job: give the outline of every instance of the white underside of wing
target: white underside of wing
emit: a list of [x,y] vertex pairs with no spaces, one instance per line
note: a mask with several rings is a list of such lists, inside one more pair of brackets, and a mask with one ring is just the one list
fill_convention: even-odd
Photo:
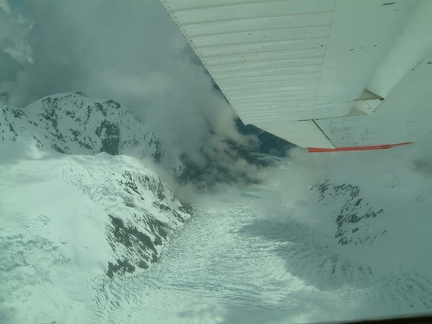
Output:
[[389,144],[413,141],[430,133],[427,121],[432,121],[432,92],[428,90],[432,84],[432,67],[430,63],[432,50],[432,2],[428,1],[322,0],[258,1],[248,0],[161,0],[167,10],[244,123],[255,125],[300,146],[329,148],[353,146]]

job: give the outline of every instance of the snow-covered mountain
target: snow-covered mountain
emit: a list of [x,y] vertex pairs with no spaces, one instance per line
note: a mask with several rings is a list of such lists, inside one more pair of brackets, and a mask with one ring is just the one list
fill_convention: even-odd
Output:
[[[23,109],[8,106],[3,109],[0,118],[1,140],[1,227],[0,244],[2,252],[0,271],[2,285],[0,301],[6,302],[36,282],[42,282],[50,273],[59,271],[66,275],[84,271],[86,278],[105,274],[111,277],[116,273],[133,272],[137,269],[145,269],[159,258],[162,250],[173,234],[190,216],[190,210],[177,199],[165,183],[138,158],[121,154],[128,151],[158,161],[161,156],[160,144],[151,131],[138,122],[126,108],[111,100],[102,101],[87,98],[77,93],[67,93],[44,98]],[[3,308],[0,312],[0,322],[6,322]],[[22,283],[21,289],[16,289],[16,278]]]
[[167,167],[179,171],[181,167],[181,161],[167,162],[162,158],[164,153],[159,140],[154,134],[152,129],[138,121],[126,107],[113,100],[100,100],[89,98],[78,91],[48,96],[33,103],[24,109],[7,106],[3,108],[0,122],[1,138],[2,142],[9,142],[18,140],[30,142],[36,147],[45,151],[53,151],[69,154],[93,154],[103,152],[113,155],[126,154],[141,158],[147,158],[163,163]]
[[[91,312],[95,323],[140,323],[144,320],[153,323],[306,323],[346,321],[429,313],[432,308],[432,264],[430,256],[432,218],[430,214],[432,199],[426,194],[432,191],[431,179],[401,167],[400,163],[384,167],[377,165],[376,170],[355,167],[360,174],[345,176],[343,166],[356,166],[350,158],[366,161],[358,154],[353,156],[343,155],[345,161],[332,160],[338,167],[327,181],[323,180],[316,186],[302,188],[302,181],[295,181],[287,186],[288,181],[298,180],[298,169],[293,161],[281,167],[267,183],[251,186],[240,192],[229,190],[207,197],[195,208],[194,215],[157,264],[147,270],[145,274],[120,278],[102,286],[96,297],[99,302]],[[296,198],[293,188],[301,192]],[[369,177],[363,177],[366,169]]]
[[[318,177],[315,186],[303,180],[315,168],[301,169],[302,163],[288,158],[258,157],[280,165],[267,173],[267,182],[247,186],[240,191],[226,187],[224,192],[203,197],[191,221],[184,227],[191,214],[189,206],[180,202],[155,172],[146,167],[147,161],[158,162],[168,169],[182,171],[183,164],[164,160],[164,148],[149,126],[141,124],[123,105],[111,100],[95,100],[78,93],[67,93],[46,97],[22,109],[6,106],[0,116],[0,255],[0,323],[142,323],[144,318],[151,322],[311,322],[425,312],[432,310],[432,263],[430,259],[431,236],[432,184],[429,160],[377,164],[358,155],[344,155],[345,159],[334,159],[325,177]],[[224,169],[218,176],[243,173],[230,173]]]

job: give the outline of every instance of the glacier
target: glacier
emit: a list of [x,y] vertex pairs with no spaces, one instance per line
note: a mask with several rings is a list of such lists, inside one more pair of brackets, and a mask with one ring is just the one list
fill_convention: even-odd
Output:
[[427,313],[432,311],[431,209],[432,176],[429,155],[419,156],[417,151],[428,147],[427,143],[380,152],[348,153],[319,157],[298,152],[285,158],[260,157],[273,160],[272,165],[261,170],[265,182],[226,186],[216,193],[195,193],[193,207],[181,201],[154,169],[154,162],[175,173],[183,169],[182,161],[165,160],[164,147],[150,127],[136,120],[126,107],[114,101],[94,99],[74,92],[45,97],[23,109],[8,106],[2,109],[1,119],[0,194],[0,323],[283,323],[337,321]]

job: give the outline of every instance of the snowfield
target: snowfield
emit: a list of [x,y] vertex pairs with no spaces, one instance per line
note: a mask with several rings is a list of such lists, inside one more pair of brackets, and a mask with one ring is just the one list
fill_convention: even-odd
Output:
[[0,324],[45,323],[282,323],[337,321],[432,312],[432,260],[429,255],[432,244],[432,164],[427,142],[380,152],[343,153],[332,155],[307,155],[298,152],[287,159],[280,159],[278,166],[264,170],[266,182],[246,187],[228,187],[213,194],[195,194],[193,213],[145,163],[146,159],[121,154],[130,150],[163,162],[163,147],[148,129],[134,121],[135,127],[123,126],[121,116],[131,116],[113,101],[89,100],[73,92],[46,98],[28,107],[29,111],[8,107],[2,111],[0,152]]
[[[382,213],[347,225],[351,229],[354,223],[359,229],[351,232],[351,244],[340,244],[335,235],[338,229],[337,211],[351,200],[354,188],[339,186],[306,190],[303,199],[292,204],[268,206],[269,198],[280,194],[275,186],[266,185],[250,187],[239,193],[233,191],[199,199],[192,218],[175,236],[159,260],[148,269],[131,274],[106,276],[107,260],[116,261],[105,230],[109,223],[107,212],[125,217],[132,208],[122,204],[122,192],[115,192],[111,182],[121,179],[122,169],[137,172],[137,162],[128,157],[101,154],[94,156],[65,156],[22,161],[16,165],[8,165],[2,176],[1,195],[3,220],[1,230],[1,246],[2,318],[3,323],[160,323],[284,323],[344,320],[394,315],[431,312],[432,281],[427,246],[431,246],[430,215],[417,210],[406,216],[406,210],[385,204],[385,200],[365,201],[364,208],[366,215],[371,204],[394,208],[390,214]],[[158,214],[159,209],[151,210],[152,202],[158,201],[149,191],[144,207],[168,227],[178,228],[178,220]],[[365,233],[372,227],[370,239],[357,244],[358,233]],[[427,212],[432,202],[424,196],[422,205]],[[354,199],[367,197],[361,188]],[[290,169],[280,169],[281,176]]]
[[[160,261],[145,273],[115,279],[105,286],[98,296],[97,311],[103,322],[113,323],[302,323],[336,321],[430,313],[432,308],[431,292],[432,288],[431,262],[428,248],[432,244],[429,231],[432,224],[430,215],[431,199],[423,199],[423,211],[419,208],[408,215],[403,207],[412,197],[405,196],[405,200],[388,205],[378,197],[363,203],[366,215],[370,205],[392,208],[391,212],[385,213],[356,222],[357,231],[350,231],[354,238],[372,228],[370,238],[360,243],[352,239],[351,244],[340,244],[336,235],[338,228],[337,220],[339,207],[345,205],[353,192],[347,191],[336,196],[331,185],[327,191],[333,198],[318,200],[323,193],[313,188],[305,193],[302,199],[292,204],[267,206],[270,197],[280,194],[271,186],[257,186],[246,189],[241,195],[231,192],[203,199],[192,218],[170,245]],[[403,187],[393,190],[393,195],[407,194]],[[360,190],[357,197],[368,197],[365,189]],[[384,226],[388,231],[382,234]]]
[[158,258],[163,248],[175,230],[179,228],[189,216],[183,209],[181,204],[155,174],[133,158],[125,156],[112,156],[102,153],[94,156],[47,155],[31,160],[18,160],[1,166],[2,182],[0,186],[2,221],[0,235],[0,247],[2,254],[0,265],[0,279],[2,286],[0,297],[2,304],[0,311],[2,323],[46,323],[50,317],[59,322],[77,323],[77,316],[90,313],[85,309],[90,306],[97,290],[94,280],[100,276],[105,277],[118,273],[131,272],[139,268],[145,269]]

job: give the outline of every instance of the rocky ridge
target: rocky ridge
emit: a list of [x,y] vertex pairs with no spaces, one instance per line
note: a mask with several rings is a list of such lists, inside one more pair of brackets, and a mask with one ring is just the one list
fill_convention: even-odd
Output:
[[[76,92],[45,97],[23,109],[7,106],[3,108],[0,117],[0,145],[4,146],[4,151],[17,147],[25,143],[25,151],[20,158],[28,158],[28,149],[40,152],[37,157],[29,157],[42,162],[47,156],[56,161],[53,166],[45,165],[53,170],[43,170],[47,177],[54,177],[53,187],[61,187],[65,184],[84,199],[89,199],[97,210],[97,216],[104,225],[105,239],[111,248],[111,256],[106,261],[106,274],[111,277],[116,273],[132,272],[139,268],[145,269],[153,262],[157,261],[164,247],[175,230],[179,228],[190,215],[190,208],[179,201],[163,181],[134,157],[123,155],[128,154],[151,159],[162,164],[163,151],[160,143],[151,130],[136,119],[126,107],[112,100],[98,100],[89,98]],[[32,170],[35,165],[30,163],[25,171],[20,171],[23,178],[32,173],[42,174],[42,170]],[[35,205],[34,211],[28,213],[27,217],[31,219],[40,207]],[[21,164],[14,161],[14,166],[8,168],[11,174]],[[75,211],[85,213],[86,206],[84,203]],[[73,223],[74,214],[67,214],[63,217],[70,217]],[[22,200],[28,199],[24,194]],[[49,218],[57,216],[44,215]]]

